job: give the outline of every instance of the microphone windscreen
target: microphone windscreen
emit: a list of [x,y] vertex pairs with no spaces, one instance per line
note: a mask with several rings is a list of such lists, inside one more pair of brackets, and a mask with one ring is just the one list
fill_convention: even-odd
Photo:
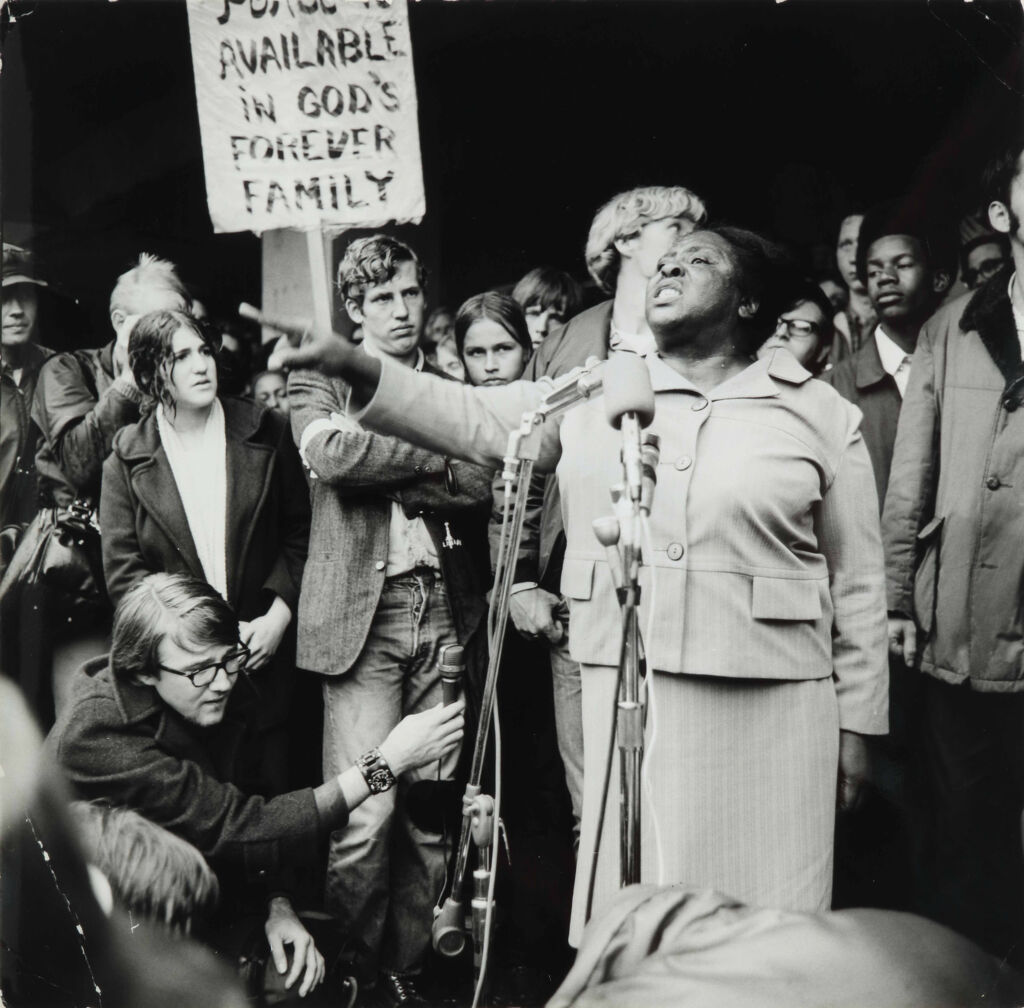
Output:
[[610,424],[617,429],[621,428],[623,416],[634,412],[641,427],[647,427],[653,420],[655,409],[655,400],[648,369],[644,359],[632,353],[620,352],[611,355],[606,363],[603,374],[603,390],[606,415]]
[[459,645],[449,645],[442,648],[439,657],[439,665],[442,675],[446,672],[453,673],[460,673],[464,671],[465,667],[465,655],[464,648]]

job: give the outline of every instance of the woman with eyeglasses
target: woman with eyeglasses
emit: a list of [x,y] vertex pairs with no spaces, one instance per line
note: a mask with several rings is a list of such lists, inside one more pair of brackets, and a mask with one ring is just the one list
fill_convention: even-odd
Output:
[[264,799],[239,786],[242,775],[238,743],[253,696],[242,695],[243,704],[229,708],[229,700],[249,657],[234,611],[208,582],[183,573],[146,575],[124,594],[115,616],[111,654],[91,661],[74,679],[71,701],[49,735],[47,746],[79,798],[131,808],[195,846],[217,873],[221,891],[220,908],[205,937],[232,962],[247,948],[253,925],[264,931],[280,982],[303,997],[325,978],[325,959],[292,904],[290,868],[316,863],[328,832],[345,827],[349,812],[372,795],[388,790],[403,773],[438,761],[455,748],[463,734],[463,703],[436,707],[406,718],[352,766],[320,785]]
[[821,374],[827,363],[833,335],[832,310],[827,296],[817,284],[807,280],[797,292],[789,307],[778,316],[773,332],[757,351],[757,359],[767,358],[775,349],[785,348],[813,375]]
[[273,793],[287,787],[287,740],[284,729],[294,674],[290,634],[307,548],[309,524],[308,491],[285,418],[248,400],[219,396],[215,338],[201,321],[176,310],[144,314],[134,325],[128,344],[128,360],[137,385],[152,405],[139,422],[120,431],[104,466],[100,502],[104,571],[111,600],[115,607],[130,588],[147,574],[161,571],[185,573],[205,579],[238,613],[247,668],[260,701],[250,726],[251,787]]

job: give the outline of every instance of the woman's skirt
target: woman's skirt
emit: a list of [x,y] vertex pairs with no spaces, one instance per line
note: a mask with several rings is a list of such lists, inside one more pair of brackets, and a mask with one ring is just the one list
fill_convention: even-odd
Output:
[[[655,673],[656,738],[650,708],[647,715],[644,786],[641,804],[641,881],[715,889],[751,905],[812,912],[828,909],[831,895],[839,730],[837,703],[832,679],[789,681],[734,679]],[[570,942],[578,945],[585,920],[586,899],[617,681],[615,667],[582,665],[585,782],[584,787],[582,836],[575,884]],[[596,917],[619,887],[619,773],[617,750],[611,775],[592,914]],[[661,877],[655,826],[660,837]]]

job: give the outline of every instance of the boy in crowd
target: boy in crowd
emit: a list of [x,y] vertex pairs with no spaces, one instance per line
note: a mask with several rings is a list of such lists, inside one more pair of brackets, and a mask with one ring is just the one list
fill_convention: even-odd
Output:
[[[938,306],[952,281],[956,266],[954,233],[937,222],[933,212],[905,201],[891,201],[870,210],[862,221],[855,267],[879,322],[855,353],[839,362],[822,377],[862,411],[861,432],[871,457],[880,511],[885,499],[901,407],[913,367],[912,361],[921,327]],[[874,747],[873,788],[864,807],[841,820],[837,831],[835,906],[878,905],[895,909],[917,909],[918,898],[913,883],[919,882],[924,812],[919,787],[914,786],[917,745],[916,715],[920,702],[920,676],[894,655],[890,660],[890,735]]]
[[[484,514],[491,498],[492,473],[363,429],[349,414],[347,385],[316,372],[294,371],[288,384],[292,431],[312,478],[312,529],[298,612],[298,665],[324,677],[324,774],[328,777],[356,760],[405,716],[434,706],[442,698],[438,660],[443,646],[466,643],[484,614],[484,591],[461,519]],[[431,778],[450,776],[449,769],[436,767],[353,814],[346,830],[333,834],[328,864],[326,906],[368,945],[381,966],[377,997],[384,1004],[422,1004],[415,984],[429,941],[433,909],[443,886],[447,853],[441,828],[413,821],[411,808],[437,802]],[[353,241],[338,268],[338,287],[351,320],[362,328],[362,352],[388,357],[406,367],[434,371],[421,350],[425,304],[424,271],[413,249],[389,236],[377,235]]]

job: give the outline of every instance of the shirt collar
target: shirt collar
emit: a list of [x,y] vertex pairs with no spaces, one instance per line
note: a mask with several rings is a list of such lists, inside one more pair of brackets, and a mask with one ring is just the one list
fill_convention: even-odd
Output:
[[879,325],[875,330],[874,336],[880,360],[883,368],[889,375],[894,376],[903,364],[906,358],[912,356],[892,340]]
[[[369,356],[379,359],[384,359],[386,356],[393,360],[395,359],[381,351],[367,340],[364,339],[360,345],[363,351]],[[417,358],[412,370],[418,371],[422,371],[425,363],[425,357],[422,348],[417,347]]]
[[[707,398],[713,401],[724,399],[751,398],[761,398],[775,396],[779,391],[778,383],[801,384],[813,377],[787,349],[778,348],[763,359],[755,361],[745,369],[713,389]],[[704,393],[672,368],[657,353],[647,357],[654,391],[689,391],[703,397]]]

